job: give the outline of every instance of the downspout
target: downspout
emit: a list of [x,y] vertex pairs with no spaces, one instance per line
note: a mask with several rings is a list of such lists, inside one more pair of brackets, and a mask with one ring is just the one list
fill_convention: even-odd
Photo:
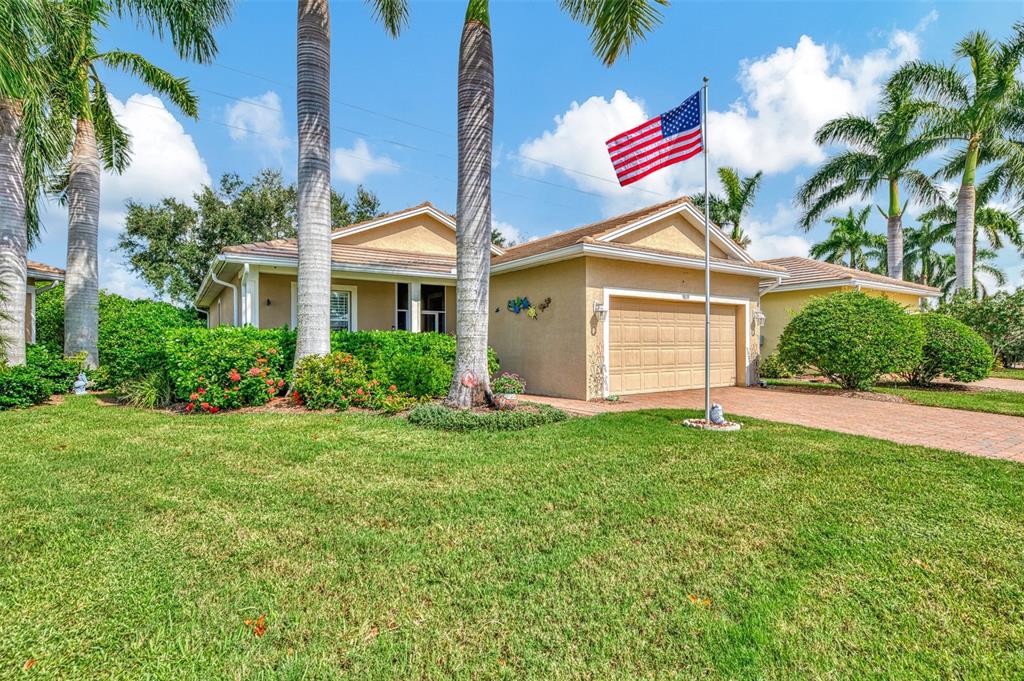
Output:
[[216,273],[216,262],[213,268],[211,266],[211,280],[215,283],[223,286],[232,290],[233,326],[238,326],[238,303],[237,298],[238,290],[235,285],[219,279]]

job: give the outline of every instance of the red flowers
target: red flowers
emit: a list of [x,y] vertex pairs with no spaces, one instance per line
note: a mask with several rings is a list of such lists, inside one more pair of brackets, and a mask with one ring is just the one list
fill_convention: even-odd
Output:
[[262,370],[258,367],[254,366],[255,367],[251,367],[248,371],[248,375],[251,377],[255,377],[260,375],[261,371]]
[[360,396],[364,394],[364,392],[363,388],[359,388],[356,390],[356,394],[360,395]]
[[199,395],[194,392],[190,394],[189,400],[192,402],[199,400]]
[[389,391],[392,392],[396,392],[397,390],[397,386],[393,384],[389,386]]
[[216,413],[220,411],[220,408],[217,406],[211,406],[209,409],[210,413]]
[[236,383],[240,381],[242,377],[235,368],[232,368],[229,374],[229,380],[234,383]]
[[194,410],[195,406],[194,402],[190,402],[185,408],[186,412],[190,413]]
[[198,388],[196,392],[200,395],[204,395],[206,393],[206,389],[201,387],[199,388]]

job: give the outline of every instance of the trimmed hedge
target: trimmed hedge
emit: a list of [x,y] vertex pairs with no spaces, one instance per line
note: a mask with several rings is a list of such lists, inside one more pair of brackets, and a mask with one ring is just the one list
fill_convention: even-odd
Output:
[[[204,400],[190,400],[200,405],[204,402],[222,408],[263,404],[280,391],[292,366],[295,348],[295,334],[285,328],[261,330],[250,326],[238,327],[221,326],[213,328],[179,328],[167,332],[163,348],[166,369],[173,385],[173,396],[180,401],[189,400],[199,390],[216,391],[218,401]],[[259,391],[251,380],[258,373],[263,386]],[[233,371],[240,374],[241,379],[235,379]],[[232,396],[222,395],[226,391],[232,391]]]
[[[395,384],[400,391],[418,397],[440,397],[446,394],[451,383],[456,351],[456,339],[452,336],[436,333],[416,333],[396,330],[383,331],[334,332],[331,336],[331,352],[344,352],[359,358],[367,367],[371,377],[386,385]],[[500,366],[493,349],[488,348],[488,362],[490,374],[494,374]]]
[[928,385],[941,375],[953,381],[968,383],[984,379],[989,375],[994,361],[992,350],[979,334],[961,321],[947,315],[935,312],[930,312],[912,316],[921,327],[924,334],[922,361],[903,374],[908,382],[918,385]]
[[522,409],[507,411],[495,411],[484,413],[451,409],[435,402],[415,406],[408,415],[409,422],[419,426],[440,430],[458,432],[479,431],[505,431],[518,430],[541,425],[563,421],[568,418],[564,412],[548,405],[531,404],[539,410],[535,412]]
[[320,410],[330,408],[345,410],[350,407],[355,393],[366,385],[368,379],[365,364],[349,353],[335,352],[325,356],[312,355],[303,358],[295,369],[292,398],[298,403],[312,410]]
[[36,345],[27,345],[26,352],[26,364],[22,366],[8,367],[0,364],[0,410],[15,408],[23,408],[44,402],[55,394],[63,394],[69,392],[82,368],[82,357],[66,358],[44,346]]
[[[195,313],[166,303],[145,299],[133,300],[114,294],[100,292],[99,305],[98,348],[100,368],[91,376],[98,388],[117,388],[123,384],[138,381],[156,367],[162,366],[165,334],[168,330],[183,327],[198,328],[201,324]],[[36,304],[37,343],[58,354],[63,352],[64,338],[64,293],[62,285],[39,295]]]
[[795,368],[812,367],[824,376],[848,389],[867,390],[882,374],[905,373],[921,362],[924,333],[920,324],[898,304],[884,297],[870,296],[858,290],[814,298],[791,320],[784,330],[779,343],[779,358],[784,365]]

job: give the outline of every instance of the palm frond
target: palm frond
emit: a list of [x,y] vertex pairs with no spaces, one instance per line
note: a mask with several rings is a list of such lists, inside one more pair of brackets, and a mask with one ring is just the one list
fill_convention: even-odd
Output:
[[92,108],[96,139],[98,144],[101,158],[106,168],[120,174],[129,166],[131,158],[131,137],[127,130],[119,123],[110,107],[108,95],[105,87],[99,79],[95,77],[94,84],[94,100]]
[[211,62],[217,56],[217,47],[213,31],[231,16],[232,0],[114,0],[114,7],[120,16],[134,18],[137,24],[146,27],[162,39],[165,34],[170,36],[172,44],[181,57],[203,63]]
[[198,115],[198,100],[189,87],[188,79],[176,77],[165,70],[154,65],[139,54],[120,50],[112,50],[97,56],[101,61],[111,67],[134,74],[158,93],[167,96],[183,113],[195,119]]
[[662,22],[662,14],[659,8],[669,4],[668,0],[560,0],[561,7],[569,14],[572,19],[591,28],[590,40],[595,54],[606,66],[610,66],[623,54],[628,55],[634,44],[642,39]]
[[938,63],[915,60],[905,64],[892,75],[889,82],[896,88],[908,88],[923,96],[935,99],[939,103],[946,106],[965,107],[970,101],[970,89],[964,74],[952,67]]
[[861,116],[848,115],[843,117],[831,120],[819,128],[815,135],[815,141],[820,147],[830,144],[841,143],[856,147],[865,147],[871,149],[876,147],[880,132],[875,123],[869,119]]
[[407,0],[366,0],[370,6],[373,18],[381,23],[392,37],[398,37],[408,22],[409,16],[409,8]]

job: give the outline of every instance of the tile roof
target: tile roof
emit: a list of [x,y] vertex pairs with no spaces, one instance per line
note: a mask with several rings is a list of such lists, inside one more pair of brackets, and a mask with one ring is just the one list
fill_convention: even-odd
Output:
[[939,289],[909,281],[905,281],[818,260],[794,256],[766,260],[767,263],[784,267],[791,277],[784,282],[783,287],[839,280],[856,281],[865,284],[877,283],[881,285],[898,286],[930,294],[939,294]]
[[28,273],[30,276],[34,274],[51,278],[59,278],[63,279],[65,275],[65,270],[31,260],[27,260],[27,265]]
[[[428,273],[436,273],[450,274],[454,269],[456,259],[452,256],[434,255],[411,252],[331,243],[332,265],[377,266],[399,268],[406,270],[416,270]],[[226,247],[221,253],[297,260],[297,239],[278,239],[269,241]]]

